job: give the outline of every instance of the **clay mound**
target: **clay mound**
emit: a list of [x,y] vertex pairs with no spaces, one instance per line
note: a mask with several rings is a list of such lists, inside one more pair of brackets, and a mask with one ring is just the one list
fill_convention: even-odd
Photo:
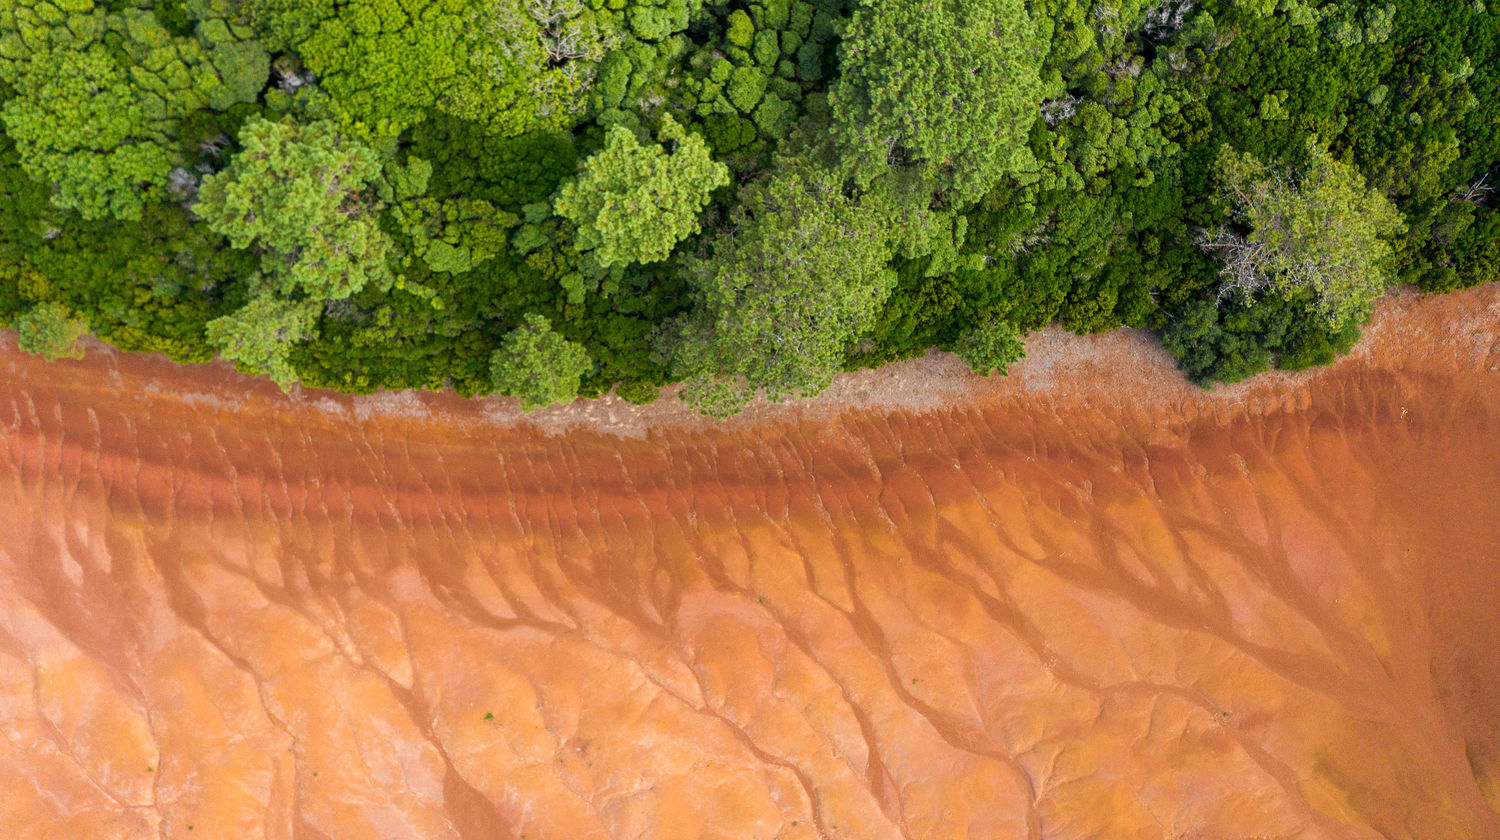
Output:
[[411,394],[356,399],[311,391],[288,397],[216,365],[189,369],[94,348],[84,362],[46,364],[4,346],[0,372],[0,838],[941,838],[1494,838],[1500,827],[1500,290],[1485,288],[1441,298],[1388,300],[1361,350],[1335,368],[1204,393],[1185,384],[1148,337],[1126,331],[1087,339],[1044,333],[1010,380],[976,380],[941,355],[842,379],[831,400],[756,411],[727,426],[697,423],[670,400],[644,410],[608,400],[518,420],[509,403]]

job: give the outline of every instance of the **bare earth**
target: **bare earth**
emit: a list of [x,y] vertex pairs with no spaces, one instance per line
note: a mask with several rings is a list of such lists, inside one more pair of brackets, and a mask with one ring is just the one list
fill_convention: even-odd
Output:
[[43,364],[0,337],[0,838],[402,838],[733,838],[1195,838],[1496,838],[1500,827],[1500,287],[1436,298],[1392,297],[1354,356],[1330,368],[1204,392],[1186,384],[1150,336],[1123,331],[1083,339],[1044,331],[1008,379],[978,379],[944,354],[843,377],[825,399],[754,409],[726,425],[699,420],[670,395],[644,409],[610,398],[521,417],[512,401],[407,393],[358,398],[311,391],[288,396],[219,365],[186,368],[93,346],[84,361]]

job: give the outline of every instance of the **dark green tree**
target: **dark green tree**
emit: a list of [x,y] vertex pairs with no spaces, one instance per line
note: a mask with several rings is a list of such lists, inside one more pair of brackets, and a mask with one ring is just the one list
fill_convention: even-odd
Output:
[[826,388],[842,365],[846,345],[868,328],[895,283],[895,273],[888,268],[890,223],[880,212],[845,195],[840,179],[821,170],[789,167],[749,190],[730,227],[714,238],[712,255],[690,262],[687,273],[695,291],[696,309],[681,325],[675,349],[679,372],[691,381],[683,396],[704,413],[722,415],[735,413],[759,390],[772,400],[813,395]]

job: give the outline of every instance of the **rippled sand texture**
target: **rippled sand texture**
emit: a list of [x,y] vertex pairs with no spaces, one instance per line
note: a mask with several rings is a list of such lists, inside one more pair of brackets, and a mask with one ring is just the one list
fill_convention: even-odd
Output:
[[[315,393],[290,399],[217,366],[190,369],[95,349],[85,362],[47,365],[3,346],[0,374],[0,838],[733,838],[1491,838],[1500,836],[1500,299],[1493,287],[1438,300],[1391,302],[1357,357],[1314,377],[1277,377],[1208,397],[1185,386],[1145,338],[1127,332],[1083,340],[1044,335],[1016,378],[974,385],[950,408],[919,414],[801,409],[726,427],[649,425],[634,439],[576,427],[552,433],[501,419],[494,405],[432,395],[356,400]],[[918,376],[927,362],[881,374]]]

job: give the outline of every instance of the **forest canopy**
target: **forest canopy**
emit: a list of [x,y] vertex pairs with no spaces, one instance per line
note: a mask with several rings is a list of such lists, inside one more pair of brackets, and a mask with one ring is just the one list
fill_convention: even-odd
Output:
[[358,392],[409,387],[514,395],[529,409],[610,391],[644,402],[670,381],[702,412],[728,415],[759,393],[774,400],[820,392],[838,372],[947,348],[980,373],[1002,372],[1024,352],[1021,335],[1050,324],[1089,333],[1124,325],[1156,331],[1191,379],[1204,384],[1328,362],[1352,345],[1376,298],[1399,282],[1437,293],[1500,278],[1500,17],[1480,0],[470,0],[12,0],[0,5],[0,326],[17,328],[22,348],[51,358],[76,356],[81,335],[194,363],[220,357],[280,383]]

